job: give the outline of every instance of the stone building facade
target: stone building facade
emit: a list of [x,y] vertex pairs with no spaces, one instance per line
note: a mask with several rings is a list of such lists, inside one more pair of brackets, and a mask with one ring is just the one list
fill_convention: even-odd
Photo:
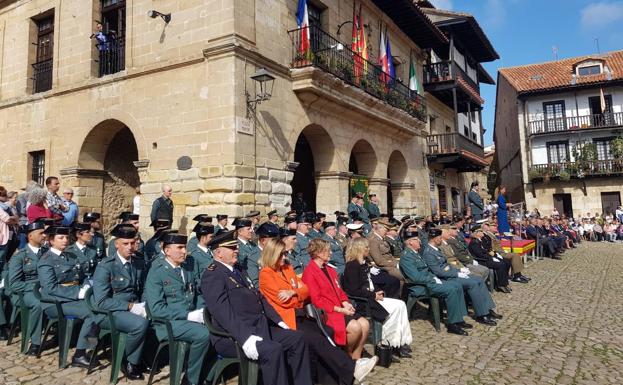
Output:
[[[150,207],[166,183],[174,187],[174,227],[189,233],[190,218],[199,213],[242,215],[250,210],[288,212],[293,193],[303,188],[317,210],[329,213],[347,208],[353,175],[358,174],[381,199],[382,210],[399,214],[431,212],[427,165],[427,115],[415,114],[412,103],[422,110],[426,103],[418,94],[409,92],[393,102],[340,77],[315,62],[302,66],[294,66],[296,27],[296,1],[242,0],[205,1],[145,0],[11,0],[0,3],[0,133],[11,140],[1,142],[0,184],[16,190],[29,180],[57,174],[64,186],[72,186],[82,211],[101,211],[108,227],[120,211],[129,209],[135,188],[141,187],[141,225],[146,229]],[[373,64],[378,54],[380,22],[387,29],[396,61],[396,90],[401,79],[408,79],[409,55],[416,56],[419,81],[428,51],[444,49],[448,40],[415,3],[366,0],[360,2]],[[338,31],[335,26],[352,19],[353,1],[337,0],[308,1],[317,29],[344,45],[330,48],[347,52],[351,38],[350,24]],[[274,76],[271,98],[250,109],[247,100],[255,96],[257,84],[250,77],[262,67]],[[106,42],[99,41],[97,21],[102,21]],[[151,10],[171,15],[169,23],[162,18]]]
[[499,174],[502,184],[507,184],[511,202],[525,201],[529,211],[537,208],[542,215],[550,215],[555,210],[570,217],[589,217],[604,213],[614,214],[617,207],[621,205],[623,159],[623,50],[603,54],[569,58],[552,62],[501,69],[498,76],[495,137]]

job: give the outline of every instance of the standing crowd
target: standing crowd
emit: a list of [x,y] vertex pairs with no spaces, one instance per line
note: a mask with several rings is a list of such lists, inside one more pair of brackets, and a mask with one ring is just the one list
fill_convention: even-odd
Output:
[[[204,384],[215,357],[237,357],[258,363],[263,384],[307,384],[328,382],[343,384],[361,383],[377,364],[378,357],[364,348],[369,336],[378,332],[377,340],[389,345],[391,362],[412,358],[412,340],[408,302],[443,299],[447,332],[465,337],[473,327],[467,316],[481,324],[492,327],[502,321],[491,292],[511,293],[511,283],[528,284],[521,257],[502,248],[499,218],[483,218],[474,204],[472,214],[447,217],[404,216],[398,219],[381,212],[378,199],[373,193],[367,205],[362,193],[355,193],[345,212],[337,211],[330,215],[308,211],[300,202],[283,216],[272,210],[263,218],[257,210],[230,222],[228,215],[196,215],[191,238],[173,229],[173,191],[168,185],[154,202],[149,219],[155,234],[145,242],[141,237],[137,210],[121,213],[107,240],[102,232],[100,212],[79,212],[71,189],[60,190],[59,178],[48,177],[44,187],[31,182],[20,195],[0,187],[0,295],[9,306],[0,311],[0,338],[5,339],[12,322],[8,308],[28,307],[29,327],[20,333],[31,342],[24,354],[37,356],[60,341],[42,338],[44,326],[62,316],[82,321],[71,365],[88,369],[97,359],[95,349],[102,329],[109,327],[105,312],[109,312],[118,330],[127,334],[121,369],[128,380],[143,379],[144,373],[156,370],[160,362],[149,347],[170,338],[189,344],[183,384]],[[576,240],[563,227],[564,241],[549,235],[543,242],[554,246],[553,258],[561,248],[572,247]],[[543,237],[528,226],[525,236]]]

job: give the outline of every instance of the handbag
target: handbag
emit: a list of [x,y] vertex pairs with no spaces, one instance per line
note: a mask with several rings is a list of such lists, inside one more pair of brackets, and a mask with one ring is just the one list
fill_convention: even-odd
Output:
[[380,341],[375,347],[375,354],[378,358],[377,365],[387,368],[391,367],[392,359],[392,347],[390,346],[388,341]]

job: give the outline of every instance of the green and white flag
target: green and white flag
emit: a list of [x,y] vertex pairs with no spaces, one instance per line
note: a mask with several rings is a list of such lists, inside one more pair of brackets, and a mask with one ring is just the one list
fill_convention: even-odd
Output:
[[409,78],[409,89],[413,91],[417,91],[420,95],[422,93],[420,87],[420,83],[418,82],[416,68],[416,63],[417,63],[411,52],[410,57]]

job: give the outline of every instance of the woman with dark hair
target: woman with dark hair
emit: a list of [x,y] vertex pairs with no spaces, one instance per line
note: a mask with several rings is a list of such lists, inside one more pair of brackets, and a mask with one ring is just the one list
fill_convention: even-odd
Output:
[[497,225],[498,233],[502,234],[510,232],[510,225],[508,221],[508,205],[511,205],[511,203],[506,201],[505,195],[506,193],[506,186],[502,185],[496,189],[496,202],[498,206],[497,211]]

